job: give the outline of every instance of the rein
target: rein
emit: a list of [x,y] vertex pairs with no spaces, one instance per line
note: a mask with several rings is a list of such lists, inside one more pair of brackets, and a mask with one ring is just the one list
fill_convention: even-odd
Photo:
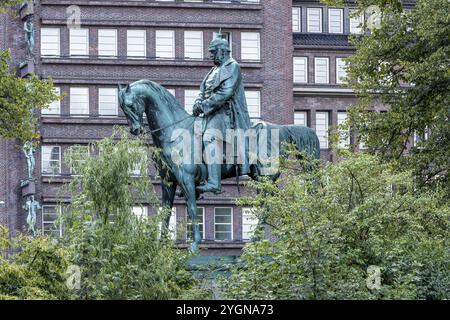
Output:
[[195,117],[192,115],[188,115],[188,116],[182,119],[168,125],[154,130],[150,130],[146,132],[152,134],[168,128],[186,120],[190,118],[194,118],[194,122],[195,121]]

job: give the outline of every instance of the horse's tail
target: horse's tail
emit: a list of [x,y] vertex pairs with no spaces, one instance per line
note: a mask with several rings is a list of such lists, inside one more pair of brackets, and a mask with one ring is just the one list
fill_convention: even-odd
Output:
[[320,143],[317,134],[311,128],[299,125],[292,125],[285,127],[289,132],[289,136],[292,143],[296,146],[299,151],[304,152],[309,155],[314,159],[320,159]]

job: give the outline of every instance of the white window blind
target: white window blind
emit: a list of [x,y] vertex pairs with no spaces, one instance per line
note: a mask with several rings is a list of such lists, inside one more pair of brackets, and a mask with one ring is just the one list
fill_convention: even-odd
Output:
[[293,59],[294,73],[293,71],[294,77],[294,83],[307,83],[308,81],[308,58],[306,57],[294,57]]
[[70,88],[70,114],[74,116],[82,116],[89,115],[89,88]]
[[305,111],[296,111],[294,114],[294,124],[298,125],[307,126],[307,112]]
[[321,149],[327,149],[328,147],[328,137],[329,117],[329,113],[327,112],[316,112],[316,133],[319,139]]
[[[44,109],[42,109],[41,114],[44,115],[51,115],[55,116],[56,115],[60,115],[61,101],[59,98],[58,99],[54,101],[49,104],[48,108]],[[59,97],[60,95],[60,89],[59,87],[55,87],[54,89],[55,95],[56,93]]]
[[250,118],[260,118],[261,116],[261,109],[260,111],[261,106],[260,95],[260,91],[250,91],[250,90],[245,92],[247,106]]
[[184,34],[184,55],[186,59],[202,59],[203,57],[203,32],[201,31],[185,31]]
[[118,114],[118,92],[117,88],[99,88],[99,115],[104,116],[117,116]]
[[301,30],[301,8],[299,7],[293,7],[292,10],[292,28],[293,32],[300,32]]
[[241,59],[244,60],[250,60],[259,61],[260,59],[260,34],[255,32],[242,32],[241,35]]
[[116,57],[117,55],[117,30],[113,29],[99,29],[98,32],[98,55],[104,57]]
[[327,58],[315,58],[315,83],[321,84],[325,84],[329,83],[329,59]]
[[60,56],[60,29],[58,28],[41,28],[41,55],[44,56]]
[[307,32],[311,32],[318,33],[322,32],[322,9],[320,8],[308,8],[307,11]]
[[73,56],[88,56],[89,54],[89,29],[72,29],[71,27],[70,32],[70,55]]
[[146,31],[144,30],[127,30],[127,56],[133,58],[145,58],[146,56]]
[[198,90],[185,90],[184,95],[184,102],[185,110],[190,114],[192,114],[193,110],[193,106],[195,101],[198,96],[199,92]]
[[331,8],[328,11],[329,32],[330,33],[343,33],[343,9],[339,9]]
[[346,63],[343,58],[336,58],[336,83],[340,84],[343,83],[347,75],[346,70]]
[[[339,127],[340,139],[338,145],[339,147],[344,148],[348,147],[350,144],[350,134],[349,130],[344,130],[340,128]],[[343,124],[347,119],[347,113],[345,112],[338,112],[337,115],[337,125],[339,126]]]
[[171,59],[175,58],[175,45],[174,40],[175,36],[173,30],[157,30],[156,33],[156,56],[159,58]]

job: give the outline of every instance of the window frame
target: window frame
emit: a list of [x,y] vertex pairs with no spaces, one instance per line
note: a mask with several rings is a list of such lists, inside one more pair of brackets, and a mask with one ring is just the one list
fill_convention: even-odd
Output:
[[[214,241],[220,242],[233,241],[234,237],[234,228],[233,224],[234,212],[233,207],[214,207]],[[217,239],[216,234],[217,230],[216,232],[216,209],[230,209],[231,211],[231,222],[229,223],[231,226],[231,232],[230,230],[231,235],[231,239]],[[223,223],[219,223],[219,225],[229,225],[224,223]],[[225,232],[219,231],[219,233],[223,233]]]
[[[323,8],[321,7],[308,7],[307,10],[307,19],[306,23],[307,27],[307,32],[310,33],[322,33],[323,31]],[[319,31],[311,31],[310,26],[310,20],[311,22],[310,15],[310,11],[312,11],[313,10],[319,10],[320,13],[319,18]]]
[[[333,34],[343,34],[344,32],[344,9],[342,8],[328,8],[328,33]],[[332,15],[331,14],[332,11],[339,11],[340,13],[340,31],[336,32],[332,31],[331,18]]]
[[[309,64],[309,60],[307,56],[294,56],[293,59],[293,75],[294,79],[293,80],[294,84],[304,84],[308,83],[308,74]],[[305,74],[304,81],[296,81],[297,77],[296,66],[296,60],[304,60],[305,62],[304,64],[305,68],[304,72]]]
[[[69,113],[71,117],[89,117],[90,115],[90,88],[88,87],[83,87],[73,86],[75,87],[70,87],[69,92],[70,101],[69,108]],[[76,90],[77,89],[87,89],[87,109],[85,113],[76,114],[78,113],[72,113],[72,103],[74,103],[72,98],[74,94],[72,94],[72,90]]]
[[[117,117],[119,112],[118,92],[118,89],[114,87],[99,87],[98,90],[98,115],[101,117]],[[99,93],[103,90],[114,90],[115,92],[114,96],[115,98],[115,108],[114,113],[110,114],[102,114],[101,111],[101,93]]]
[[[156,58],[159,60],[171,60],[175,59],[176,54],[175,43],[175,30],[171,30],[161,29],[159,30],[155,30],[155,48]],[[158,37],[158,33],[162,33],[160,32],[167,32],[172,34],[171,41],[171,56],[160,56],[158,53],[158,39],[162,39],[162,37]],[[160,48],[162,46],[167,47],[169,46],[165,45],[159,44]],[[164,37],[164,39],[169,39],[166,37]],[[159,48],[159,53],[161,53],[160,49]]]
[[[70,28],[69,31],[69,54],[71,58],[88,58],[90,55],[90,41],[89,37],[90,29],[88,28],[82,28],[78,29]],[[73,43],[73,37],[76,37],[81,38],[81,36],[71,34],[74,32],[80,32],[78,31],[82,31],[86,32],[85,39],[86,39],[86,43],[82,44],[85,46],[83,54],[76,54],[75,52],[79,50],[80,51],[82,50],[80,49],[76,49],[72,47],[80,44],[78,43]]]
[[[147,30],[145,29],[127,29],[126,42],[127,40],[127,52],[126,50],[127,59],[146,59],[147,57]],[[134,50],[130,50],[130,45],[137,46],[141,45],[139,44],[130,44],[130,38],[142,39],[139,37],[129,35],[133,32],[138,32],[138,31],[143,33],[143,55],[130,55],[130,51],[133,52],[138,52]]]
[[[54,228],[57,220],[61,217],[62,213],[62,206],[55,204],[43,204],[41,210],[41,226],[42,234],[52,236],[54,236],[51,229],[49,235],[45,230],[45,225],[52,224]],[[56,209],[57,218],[52,222],[47,222],[49,221],[44,219],[44,208],[46,208],[47,207],[55,207]],[[63,233],[63,228],[62,224],[60,224],[57,230],[59,234],[58,237],[62,237]]]
[[[314,57],[314,83],[317,84],[330,84],[330,73],[329,66],[330,68],[329,62],[330,58],[328,57]],[[317,61],[319,60],[325,60],[327,61],[326,66],[326,82],[319,82],[318,80],[318,76],[317,69],[318,71],[317,65]]]
[[[61,169],[62,157],[61,159],[62,151],[62,147],[59,145],[41,145],[41,175],[44,176],[60,176],[61,174]],[[43,148],[55,148],[56,146],[59,150],[58,157],[59,157],[58,161],[59,165],[58,164],[59,171],[50,173],[44,172],[44,160],[45,162]],[[50,162],[53,161],[57,161],[49,159],[48,161]],[[51,151],[50,154],[51,156]]]
[[[116,29],[107,29],[103,28],[105,29],[98,29],[97,34],[98,44],[98,48],[97,53],[99,58],[104,58],[102,59],[109,58],[117,58],[118,54],[118,30]],[[114,31],[114,54],[112,55],[108,55],[102,54],[100,53],[101,49],[101,44],[100,39],[101,39],[100,33],[103,31]],[[102,44],[103,46],[104,44],[104,43]]]
[[[259,32],[241,32],[241,60],[244,61],[251,61],[260,62],[261,60],[261,33]],[[245,50],[251,48],[253,49],[254,47],[243,46],[246,41],[249,42],[256,42],[257,44],[257,57],[255,58],[248,58],[248,56],[253,56],[253,52],[252,54],[248,53],[245,53]],[[244,41],[244,35],[257,35],[257,40],[251,39],[245,39]]]
[[[40,52],[41,56],[45,58],[50,57],[60,57],[61,55],[61,32],[60,28],[52,27],[41,27],[40,30]],[[48,50],[50,49],[45,49],[45,45],[43,45],[47,42],[43,41],[44,40],[43,30],[57,30],[57,37],[56,35],[57,41],[56,40],[57,46],[57,54],[44,54],[43,50]],[[45,36],[49,37],[48,35]]]

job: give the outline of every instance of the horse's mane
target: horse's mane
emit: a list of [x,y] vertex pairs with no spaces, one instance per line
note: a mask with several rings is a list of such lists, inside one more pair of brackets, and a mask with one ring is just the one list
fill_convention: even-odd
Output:
[[150,80],[139,80],[131,85],[131,86],[141,84],[148,86],[150,90],[152,90],[155,94],[154,98],[157,98],[169,108],[173,111],[176,112],[180,110],[178,109],[181,109],[185,111],[184,109],[178,101],[169,91],[159,84]]

